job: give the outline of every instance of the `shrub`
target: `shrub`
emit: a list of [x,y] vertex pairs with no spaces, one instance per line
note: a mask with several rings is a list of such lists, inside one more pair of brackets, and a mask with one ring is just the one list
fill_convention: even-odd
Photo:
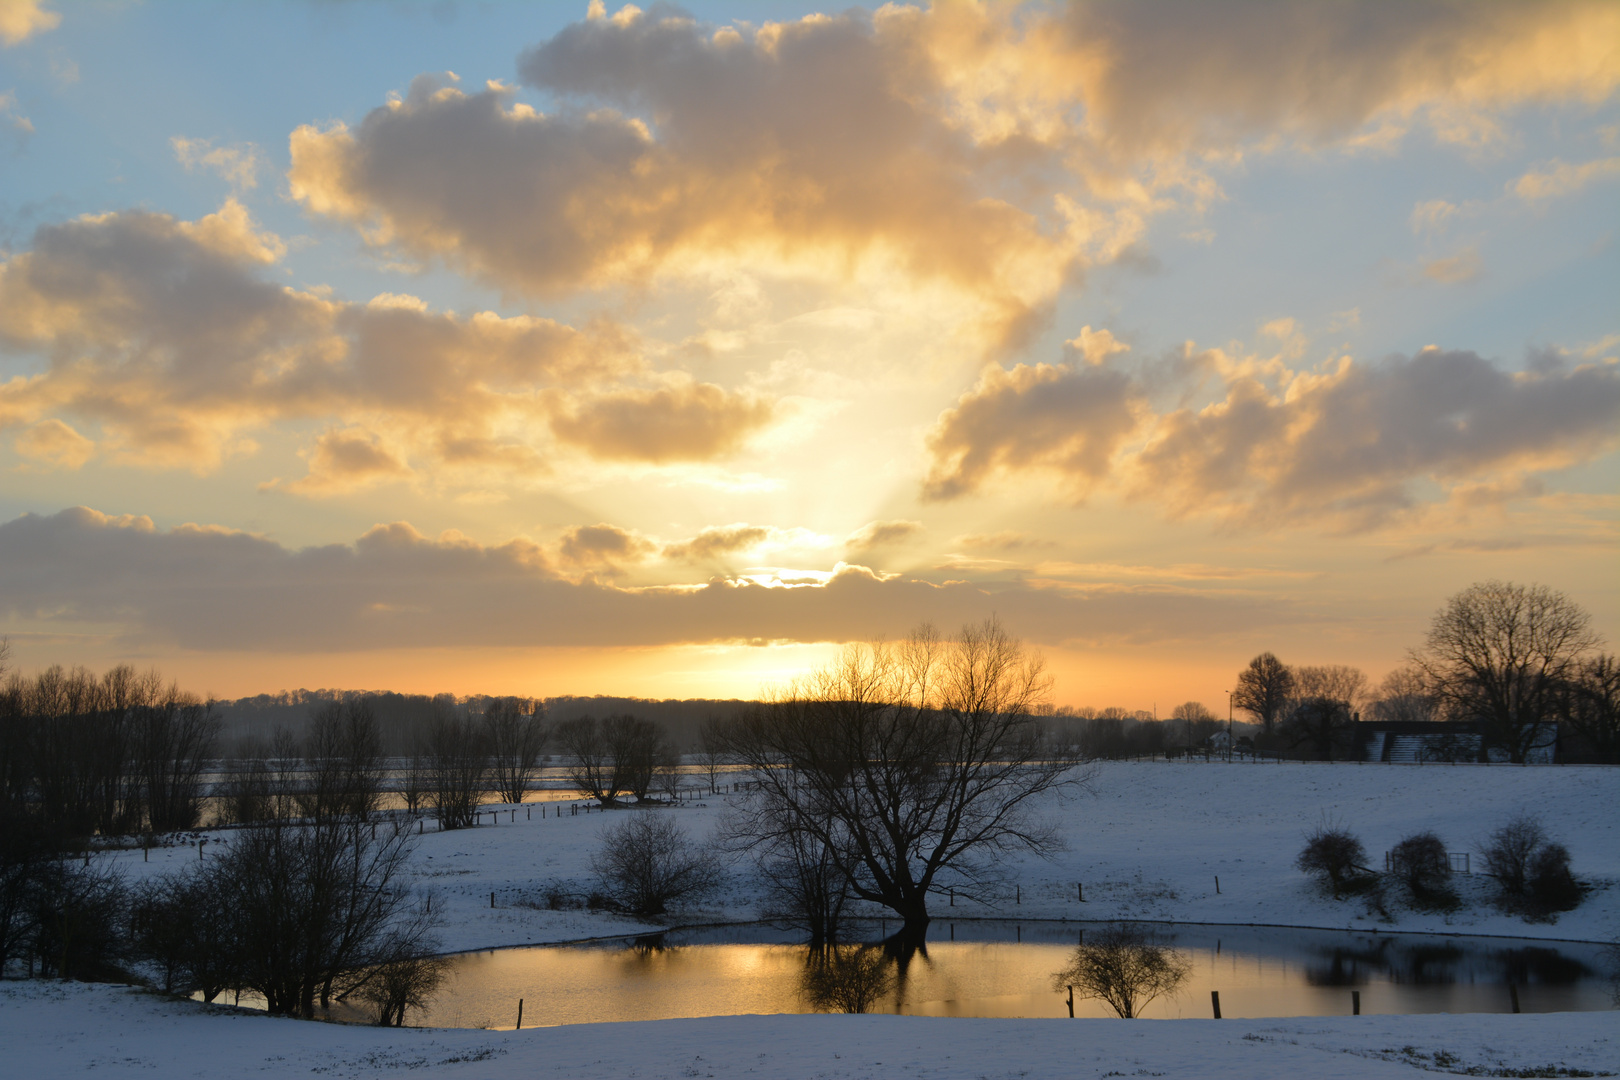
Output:
[[1073,954],[1069,966],[1053,975],[1053,987],[1060,992],[1069,987],[1080,997],[1101,999],[1109,1004],[1121,1018],[1133,1019],[1153,1000],[1176,989],[1190,973],[1191,964],[1173,949],[1158,944],[1146,931],[1123,923],[1095,935],[1092,942],[1080,944]]
[[1555,912],[1570,910],[1579,904],[1583,892],[1571,873],[1569,852],[1563,845],[1550,840],[1540,822],[1532,816],[1520,815],[1492,832],[1481,848],[1485,871],[1497,879],[1501,903],[1508,908],[1521,910],[1531,920],[1549,920]]
[[808,1001],[818,1010],[851,1013],[865,1013],[894,987],[896,979],[892,964],[882,949],[865,946],[844,947],[828,946],[812,950],[803,979],[803,992]]
[[1581,898],[1581,891],[1570,870],[1570,854],[1562,844],[1549,843],[1536,852],[1530,862],[1529,890],[1532,903],[1544,912],[1566,911],[1577,906]]
[[682,828],[662,812],[649,810],[633,812],[628,819],[603,831],[600,847],[592,859],[592,868],[616,909],[641,916],[663,914],[670,902],[703,896],[719,883],[718,863],[708,851],[693,844]]
[[1336,896],[1340,895],[1357,872],[1363,870],[1367,858],[1360,840],[1341,826],[1330,822],[1325,822],[1315,827],[1307,836],[1307,842],[1296,861],[1296,867],[1303,872],[1321,877],[1329,884]]
[[1432,832],[1422,832],[1406,837],[1392,849],[1390,870],[1395,877],[1406,885],[1415,900],[1422,904],[1455,902],[1455,897],[1448,888],[1451,871],[1444,843],[1438,835]]
[[1545,831],[1537,819],[1528,815],[1521,815],[1512,819],[1490,834],[1481,849],[1485,872],[1496,878],[1503,893],[1512,898],[1525,894],[1532,857],[1547,841]]

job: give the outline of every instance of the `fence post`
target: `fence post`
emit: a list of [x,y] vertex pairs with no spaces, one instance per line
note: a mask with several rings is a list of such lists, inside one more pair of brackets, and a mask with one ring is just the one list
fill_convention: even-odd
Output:
[[1083,893],[1083,884],[1078,882],[1077,883],[1077,898],[1078,902],[1084,902]]
[[1511,1009],[1514,1014],[1519,1014],[1521,1010],[1516,984],[1510,980],[1509,986]]
[[493,909],[495,908],[495,895],[494,891],[491,891],[490,896],[490,908]]
[[1221,1010],[1218,991],[1212,989],[1211,993],[1213,1012],[1213,1018],[1218,1020],[1222,1018]]
[[1074,1001],[1072,984],[1067,987],[1068,993],[1067,1002],[1069,1018],[1074,1018]]
[[1015,885],[1015,905],[1021,905],[1021,885]]
[[1353,1015],[1357,1016],[1361,1015],[1361,1002],[1359,990],[1352,990],[1352,997]]
[[523,999],[520,997],[518,1004],[516,1027],[515,1030],[520,1030],[522,1021],[523,1009]]
[[1214,878],[1216,891],[1219,896],[1221,892],[1218,875],[1215,875]]

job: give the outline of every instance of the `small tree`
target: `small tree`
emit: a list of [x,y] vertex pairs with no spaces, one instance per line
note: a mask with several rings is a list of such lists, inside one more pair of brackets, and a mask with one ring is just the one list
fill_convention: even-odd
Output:
[[378,1026],[403,1026],[406,1008],[425,1009],[433,995],[442,984],[448,972],[448,961],[437,957],[414,956],[387,960],[373,970],[364,985],[354,994],[372,1007]]
[[810,950],[801,984],[803,995],[814,1008],[822,1011],[864,1014],[893,990],[896,980],[894,963],[881,949],[863,945],[842,947],[830,945]]
[[1344,888],[1358,872],[1365,870],[1366,854],[1361,841],[1344,828],[1330,821],[1324,821],[1316,826],[1307,836],[1307,842],[1296,861],[1296,867],[1306,873],[1320,877],[1330,885],[1336,897],[1342,894]]
[[704,720],[700,730],[696,754],[698,762],[706,774],[710,795],[718,790],[718,777],[731,758],[727,750],[728,738],[725,732],[725,722],[713,715]]
[[662,915],[671,902],[700,898],[719,884],[719,865],[712,854],[692,843],[683,829],[661,811],[640,812],[604,830],[599,847],[590,863],[604,890],[618,909],[639,916]]
[[1191,971],[1191,963],[1176,951],[1158,943],[1143,929],[1127,924],[1119,924],[1096,934],[1091,942],[1081,944],[1074,950],[1069,966],[1053,975],[1053,986],[1059,993],[1071,987],[1078,997],[1104,1000],[1122,1019],[1136,1018],[1155,998],[1175,992]]

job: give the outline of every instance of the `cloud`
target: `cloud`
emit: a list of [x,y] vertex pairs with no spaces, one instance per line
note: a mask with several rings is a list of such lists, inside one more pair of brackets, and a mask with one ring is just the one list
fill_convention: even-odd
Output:
[[177,159],[189,173],[203,167],[212,171],[228,181],[233,190],[241,191],[257,187],[257,173],[261,165],[261,151],[251,142],[228,147],[215,147],[208,139],[190,139],[175,135],[170,142]]
[[60,23],[61,15],[44,7],[42,0],[0,0],[0,45],[7,47],[19,44],[35,34],[53,29]]
[[[1178,363],[1144,365],[1141,377],[1105,368],[1032,367],[994,368],[937,420],[928,440],[931,463],[922,494],[939,500],[961,497],[986,487],[993,477],[1051,476],[1074,498],[1101,487],[1158,505],[1172,517],[1206,513],[1237,522],[1368,529],[1441,498],[1461,507],[1539,496],[1544,472],[1591,460],[1620,443],[1620,367],[1612,362],[1537,364],[1520,373],[1508,372],[1471,352],[1434,349],[1369,363],[1340,358],[1328,372],[1292,372],[1278,360],[1232,359],[1216,350],[1194,355],[1189,347]],[[1185,396],[1212,374],[1221,378],[1221,397],[1207,404],[1152,411],[1148,385]],[[1276,325],[1277,335],[1290,336],[1294,328]]]
[[558,545],[558,553],[561,560],[570,564],[599,571],[617,572],[622,567],[643,562],[656,552],[658,546],[636,533],[607,523],[600,523],[595,525],[574,527],[566,531]]
[[68,425],[57,419],[48,419],[32,426],[19,435],[14,444],[16,451],[22,456],[47,467],[72,471],[81,467],[95,454],[95,443],[80,434]]
[[[486,547],[452,533],[429,539],[404,522],[375,526],[354,542],[292,550],[261,536],[193,523],[161,531],[145,516],[112,517],[81,507],[46,516],[26,515],[0,525],[0,615],[59,633],[91,622],[143,647],[302,653],[421,647],[633,646],[738,641],[842,641],[901,635],[924,620],[949,629],[996,613],[1015,632],[1038,644],[1183,641],[1222,636],[1236,623],[1285,626],[1308,620],[1287,602],[1166,588],[1039,589],[1020,586],[987,589],[965,583],[937,584],[842,565],[813,583],[767,586],[744,579],[715,581],[695,587],[625,589],[591,574],[577,582],[560,576],[539,545],[521,539]],[[611,526],[591,526],[571,534],[583,559],[628,544],[631,558],[640,549],[633,536]]]
[[914,539],[926,530],[920,522],[908,520],[890,520],[886,521],[872,521],[851,533],[845,542],[845,549],[853,554],[859,554],[908,542]]
[[343,493],[388,480],[406,479],[414,474],[402,457],[387,448],[375,433],[352,429],[327,432],[321,435],[308,455],[309,471],[305,478],[285,486],[286,490],[301,494],[327,495]]
[[286,252],[281,239],[258,228],[242,205],[233,199],[195,223],[140,211],[103,214],[40,228],[30,248],[0,263],[0,352],[40,357],[44,368],[0,384],[0,427],[76,417],[100,427],[99,441],[112,461],[207,471],[243,448],[250,432],[271,425],[316,419],[387,441],[389,462],[357,468],[360,442],[329,434],[310,449],[311,475],[284,488],[304,493],[344,490],[362,477],[402,476],[417,468],[532,477],[572,449],[607,460],[657,463],[706,460],[731,454],[778,415],[772,397],[647,372],[632,335],[605,318],[576,328],[541,317],[435,312],[415,297],[390,292],[362,305],[275,284],[264,271]]
[[36,132],[34,126],[30,119],[18,110],[18,104],[14,91],[0,92],[0,120],[14,132],[20,142]]
[[765,527],[736,523],[731,525],[706,527],[691,539],[665,546],[662,552],[664,559],[692,563],[706,563],[734,553],[755,548],[768,540],[775,530]]
[[712,384],[673,378],[668,385],[647,389],[625,389],[588,397],[557,397],[550,424],[558,439],[602,459],[660,463],[709,460],[729,455],[775,418],[777,407],[771,400],[747,391],[733,392]]
[[1040,470],[1056,472],[1077,499],[1109,475],[1112,458],[1137,427],[1142,404],[1140,390],[1127,375],[1107,368],[1020,364],[1011,369],[988,367],[976,385],[960,398],[956,406],[942,413],[926,439],[932,462],[922,490],[926,499],[950,499],[980,489],[994,474]]
[[1434,281],[1444,284],[1462,284],[1476,279],[1481,273],[1483,265],[1477,249],[1469,248],[1455,255],[1427,261],[1422,265],[1424,275]]
[[304,125],[290,135],[290,193],[312,214],[355,226],[368,242],[419,260],[440,259],[505,288],[545,296],[674,278],[701,283],[722,265],[846,284],[868,275],[893,291],[947,289],[958,322],[989,347],[1017,347],[1045,323],[1058,293],[1091,265],[1152,259],[1141,247],[1150,219],[1176,210],[1198,212],[1220,196],[1216,163],[1295,148],[1384,146],[1424,122],[1443,138],[1476,142],[1499,131],[1496,113],[1528,102],[1603,101],[1620,78],[1604,43],[1620,34],[1620,14],[1611,4],[1471,5],[1439,1],[1392,5],[1277,5],[1247,0],[1205,8],[1138,0],[1046,6],[940,4],[716,27],[664,6],[575,22],[519,56],[521,84],[555,106],[543,114],[503,83],[465,89],[446,76],[423,76],[355,124]]
[[1445,223],[1460,212],[1459,206],[1443,199],[1427,200],[1414,206],[1410,221],[1413,233],[1438,232],[1444,227]]
[[1146,446],[1129,463],[1131,491],[1177,515],[1207,510],[1236,520],[1312,522],[1351,529],[1379,524],[1426,501],[1419,488],[1426,482],[1460,493],[1472,482],[1517,478],[1590,459],[1615,444],[1620,418],[1620,368],[1605,364],[1547,373],[1510,374],[1473,353],[1429,348],[1412,357],[1394,356],[1377,363],[1342,362],[1334,373],[1296,378],[1283,393],[1273,393],[1256,379],[1241,376],[1230,383],[1224,399],[1200,410],[1180,409],[1158,418]]
[[1510,186],[1510,190],[1521,199],[1533,203],[1574,194],[1589,184],[1610,178],[1620,176],[1620,155],[1576,165],[1554,160],[1545,169],[1528,171]]

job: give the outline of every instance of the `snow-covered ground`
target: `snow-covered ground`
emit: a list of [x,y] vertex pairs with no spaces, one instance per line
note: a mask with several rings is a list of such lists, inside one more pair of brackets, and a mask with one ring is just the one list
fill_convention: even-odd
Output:
[[178,1078],[446,1076],[496,1080],[543,1077],[927,1078],[1148,1076],[1207,1080],[1412,1078],[1421,1070],[1479,1075],[1561,1076],[1620,1072],[1620,1028],[1613,1013],[1389,1016],[1283,1020],[993,1020],[811,1015],[745,1016],[499,1031],[367,1028],[311,1023],[168,1001],[156,996],[114,987],[10,983],[0,985],[0,1074],[24,1080],[86,1075]]
[[[1054,859],[1015,858],[1004,867],[1004,897],[993,905],[937,899],[936,910],[958,919],[985,917],[1152,920],[1459,933],[1597,941],[1620,938],[1620,769],[1598,767],[1426,766],[1327,764],[1252,765],[1102,762],[1087,788],[1042,810],[1063,827],[1068,847]],[[542,909],[548,886],[582,894],[591,888],[589,861],[601,831],[628,810],[555,817],[555,804],[543,819],[538,809],[499,813],[499,824],[420,837],[412,863],[419,883],[434,889],[447,917],[441,935],[446,952],[630,933],[644,925],[603,913]],[[1388,896],[1388,919],[1359,900],[1335,901],[1293,868],[1307,828],[1326,815],[1360,836],[1374,865],[1381,866],[1384,852],[1409,833],[1433,829],[1457,852],[1474,852],[1487,833],[1516,813],[1536,813],[1552,838],[1569,847],[1576,876],[1595,887],[1582,906],[1550,923],[1530,924],[1489,904],[1489,880],[1478,875],[1457,882],[1469,905],[1452,915],[1414,911]],[[677,923],[742,921],[758,918],[755,882],[746,861],[732,865],[722,892],[706,904],[676,912]],[[100,856],[136,876],[198,858],[196,847],[154,849],[147,864],[138,850]],[[695,838],[705,838],[723,815],[727,797],[719,796],[671,810]],[[227,831],[212,835],[206,853],[230,841]]]
[[[1043,809],[1064,827],[1068,848],[1054,859],[1016,858],[1005,866],[1005,899],[987,906],[959,900],[951,916],[1157,920],[1461,933],[1605,941],[1620,937],[1620,770],[1601,768],[1180,763],[1103,763],[1085,791]],[[1217,1021],[1035,1021],[796,1016],[716,1018],[502,1032],[383,1030],[303,1023],[203,1008],[117,988],[8,983],[0,993],[1,1072],[22,1077],[129,1071],[150,1075],[386,1075],[429,1067],[468,1076],[998,1076],[1097,1075],[1373,1077],[1434,1070],[1562,1067],[1620,1073],[1620,1028],[1613,1013]],[[1577,876],[1594,887],[1582,907],[1550,923],[1530,924],[1492,908],[1482,878],[1462,886],[1469,905],[1452,915],[1417,912],[1390,900],[1382,914],[1360,900],[1334,901],[1292,868],[1306,829],[1327,815],[1359,834],[1376,866],[1389,846],[1416,830],[1436,830],[1453,851],[1473,851],[1492,828],[1521,811],[1538,815],[1552,838],[1569,847]],[[447,951],[623,934],[639,924],[608,914],[545,908],[549,887],[582,894],[590,888],[589,856],[618,812],[555,816],[520,809],[491,826],[420,837],[411,865],[418,883],[433,888],[447,917],[441,935]],[[747,864],[738,863],[717,898],[676,914],[679,924],[756,918],[758,897]],[[134,878],[199,858],[194,845],[102,855]],[[720,821],[725,796],[670,811],[700,840]],[[207,852],[230,840],[226,831],[212,836]]]

